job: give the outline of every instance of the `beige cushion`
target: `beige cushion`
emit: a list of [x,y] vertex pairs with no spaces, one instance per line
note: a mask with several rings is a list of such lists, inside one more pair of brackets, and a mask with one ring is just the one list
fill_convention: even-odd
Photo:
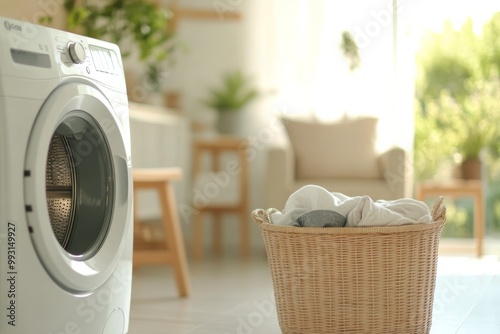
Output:
[[377,122],[377,118],[364,118],[345,120],[333,123],[325,123],[300,121],[287,118],[283,118],[283,122],[287,131],[296,158],[296,178],[380,178],[381,174],[379,168],[375,146]]

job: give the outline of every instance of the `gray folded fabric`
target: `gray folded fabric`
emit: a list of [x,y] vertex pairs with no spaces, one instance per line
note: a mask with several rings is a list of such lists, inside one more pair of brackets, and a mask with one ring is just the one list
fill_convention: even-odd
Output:
[[312,210],[298,217],[292,224],[292,226],[301,227],[344,227],[346,224],[346,217],[333,210]]

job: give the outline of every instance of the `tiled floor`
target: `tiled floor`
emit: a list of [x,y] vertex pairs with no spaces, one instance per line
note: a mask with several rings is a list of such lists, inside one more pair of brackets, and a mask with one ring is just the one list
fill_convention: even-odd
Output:
[[498,257],[486,256],[481,259],[458,257],[441,257],[439,265],[437,283],[434,302],[433,325],[431,333],[440,334],[456,333],[461,334],[500,333],[500,263]]
[[[163,333],[184,334],[274,334],[280,333],[274,304],[271,278],[266,261],[264,256],[255,256],[252,260],[245,262],[227,256],[222,260],[208,260],[203,263],[189,265],[192,284],[192,296],[188,298],[178,298],[170,268],[164,267],[147,267],[138,269],[134,274],[130,334],[150,334]],[[500,258],[493,256],[486,256],[481,259],[461,256],[440,256],[434,306],[432,334],[500,334]]]

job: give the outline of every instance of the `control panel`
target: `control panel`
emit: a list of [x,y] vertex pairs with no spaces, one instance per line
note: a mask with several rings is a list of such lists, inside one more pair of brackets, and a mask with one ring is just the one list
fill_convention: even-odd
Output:
[[103,42],[93,43],[94,39],[86,38],[65,32],[54,31],[52,36],[54,43],[56,53],[62,65],[60,69],[64,74],[76,73],[77,74],[95,74],[99,76],[105,75],[112,76],[119,76],[122,72],[121,63],[115,50],[102,46]]
[[120,91],[124,90],[123,69],[118,47],[114,44],[75,34],[36,25],[29,23],[0,17],[0,73],[4,76],[29,79],[62,79],[69,76],[80,76],[97,81],[109,87]]

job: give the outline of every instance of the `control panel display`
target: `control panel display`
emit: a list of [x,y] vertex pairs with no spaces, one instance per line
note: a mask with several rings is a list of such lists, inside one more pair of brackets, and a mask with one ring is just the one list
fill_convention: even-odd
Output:
[[45,68],[50,68],[51,66],[50,56],[47,54],[38,53],[24,50],[16,49],[10,49],[11,55],[14,62],[20,64],[38,67]]
[[115,51],[93,45],[89,45],[90,53],[91,53],[94,64],[97,71],[112,74],[119,74],[121,71],[118,59]]

